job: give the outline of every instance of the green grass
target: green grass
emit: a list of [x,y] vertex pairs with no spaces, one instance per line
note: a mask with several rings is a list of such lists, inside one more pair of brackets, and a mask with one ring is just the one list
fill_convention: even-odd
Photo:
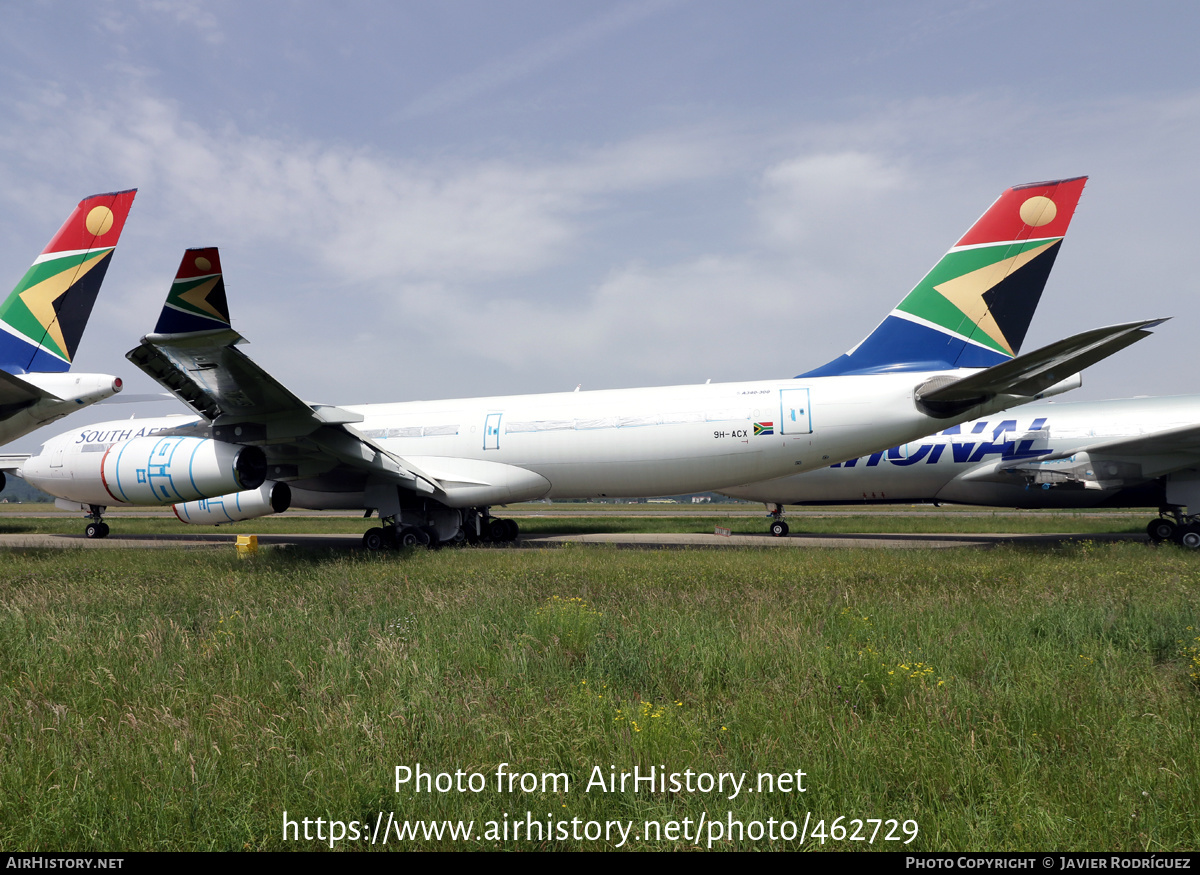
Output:
[[[1200,845],[1200,750],[1197,746],[1200,556],[1172,548],[1086,543],[1055,549],[863,551],[636,551],[577,546],[548,550],[450,550],[379,555],[268,550],[241,562],[222,551],[15,551],[4,554],[0,590],[0,845],[10,850],[305,849],[319,844],[282,841],[282,816],[370,821],[382,810],[402,818],[498,819],[501,815],[636,821],[759,819],[895,818],[920,824],[910,849],[1179,850]],[[591,772],[664,766],[671,772],[804,773],[808,793],[584,793]],[[490,779],[484,793],[394,792],[394,768],[419,764],[431,772],[479,772]],[[502,762],[513,772],[566,773],[573,785],[555,792],[496,792],[493,777]],[[509,838],[470,847],[583,849],[616,843]],[[741,840],[717,848],[796,848],[799,843]],[[641,850],[693,846],[664,840],[628,842]],[[446,839],[403,843],[403,847],[457,848]]]

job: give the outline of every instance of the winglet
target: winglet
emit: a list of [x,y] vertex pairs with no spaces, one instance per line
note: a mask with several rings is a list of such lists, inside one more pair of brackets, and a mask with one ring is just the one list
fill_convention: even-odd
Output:
[[186,250],[183,257],[154,331],[157,335],[177,335],[228,329],[230,325],[229,312],[218,249],[213,247]]
[[989,367],[1017,356],[1087,179],[1075,178],[1015,186],[1005,191],[921,281],[866,339],[842,356],[802,377]]
[[136,194],[136,189],[90,196],[82,200],[0,307],[0,368],[13,373],[40,372],[63,372],[69,369]]

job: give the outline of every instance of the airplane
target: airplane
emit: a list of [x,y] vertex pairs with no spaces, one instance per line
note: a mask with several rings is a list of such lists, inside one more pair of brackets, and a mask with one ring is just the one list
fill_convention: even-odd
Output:
[[184,522],[210,524],[255,518],[288,508],[363,509],[385,523],[363,534],[366,548],[517,539],[517,523],[491,516],[491,506],[541,498],[618,497],[704,491],[823,467],[1080,385],[1079,370],[1146,336],[1161,320],[1145,320],[1089,331],[1021,356],[1019,349],[1086,180],[1081,177],[1009,188],[866,339],[836,361],[792,379],[336,407],[304,402],[236,348],[245,340],[231,326],[218,250],[213,248],[186,250],[156,327],[127,358],[190,407],[195,417],[94,424],[53,438],[17,469],[20,476],[91,518],[85,533],[100,538],[110,531],[101,516],[108,506],[171,504]]
[[113,375],[69,373],[72,362],[137,190],[91,195],[80,202],[0,307],[0,444],[7,443],[83,407],[113,396],[122,389],[122,381]]
[[946,428],[928,437],[800,475],[718,490],[731,497],[764,502],[773,518],[771,533],[783,537],[789,530],[782,518],[784,504],[807,505],[926,502],[1028,508],[1160,507],[1160,514],[1147,524],[1147,534],[1157,543],[1172,540],[1192,549],[1200,549],[1200,395],[1083,402],[1044,402]]

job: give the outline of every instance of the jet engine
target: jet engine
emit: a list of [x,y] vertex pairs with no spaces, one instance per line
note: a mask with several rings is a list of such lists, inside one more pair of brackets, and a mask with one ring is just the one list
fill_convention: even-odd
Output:
[[141,505],[158,505],[256,489],[264,484],[267,466],[264,452],[258,447],[226,443],[206,438],[172,436],[139,438],[115,444],[105,453],[101,467],[101,476],[105,489],[117,503]]
[[291,490],[287,483],[267,481],[257,489],[228,494],[212,498],[173,504],[172,508],[178,518],[185,523],[203,525],[215,525],[252,519],[285,511],[291,504]]

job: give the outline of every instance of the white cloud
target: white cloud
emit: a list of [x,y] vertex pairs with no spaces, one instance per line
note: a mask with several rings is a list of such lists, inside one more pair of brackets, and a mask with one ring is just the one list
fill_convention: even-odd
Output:
[[402,346],[437,347],[446,360],[466,360],[482,355],[506,372],[537,375],[537,390],[571,389],[581,380],[587,389],[791,375],[820,364],[857,342],[862,326],[849,325],[839,316],[849,292],[842,278],[815,270],[799,277],[787,262],[709,255],[690,262],[659,267],[634,262],[618,268],[592,288],[578,289],[547,302],[501,296],[483,300],[468,292],[434,285],[401,289],[380,324],[404,325]]
[[174,221],[219,230],[223,238],[251,243],[266,240],[297,248],[299,253],[345,282],[475,279],[528,272],[561,259],[577,239],[587,215],[606,196],[656,189],[713,172],[719,159],[710,146],[683,137],[651,136],[544,161],[511,159],[411,161],[338,145],[293,142],[242,134],[231,126],[206,125],[185,116],[184,109],[170,101],[144,95],[101,105],[74,102],[70,112],[63,112],[62,100],[25,103],[19,110],[40,133],[36,138],[9,138],[4,149],[19,152],[22,163],[42,166],[44,171],[81,161],[101,162],[163,200]]
[[841,151],[797,156],[771,166],[763,173],[759,212],[766,239],[784,247],[803,246],[814,238],[824,241],[847,234],[846,223],[860,223],[863,216],[876,212],[880,203],[895,193],[910,187],[911,182],[903,171],[879,155],[857,151]]

